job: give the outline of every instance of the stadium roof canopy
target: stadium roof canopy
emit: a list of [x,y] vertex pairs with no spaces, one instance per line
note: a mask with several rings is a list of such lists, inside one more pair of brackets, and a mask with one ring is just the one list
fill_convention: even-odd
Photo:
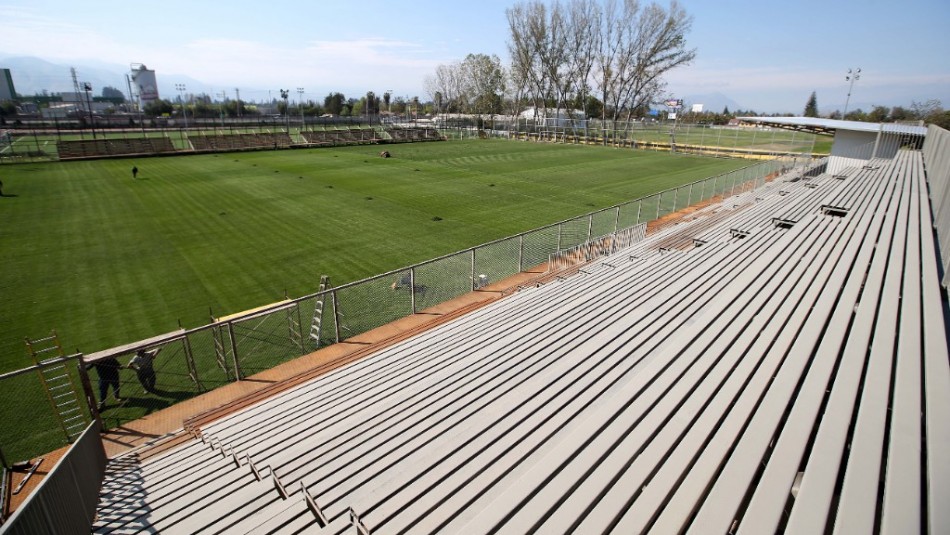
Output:
[[820,134],[834,134],[839,130],[858,132],[894,134],[908,134],[920,136],[925,136],[927,132],[927,127],[892,123],[879,123],[839,120],[809,117],[738,117],[740,121]]

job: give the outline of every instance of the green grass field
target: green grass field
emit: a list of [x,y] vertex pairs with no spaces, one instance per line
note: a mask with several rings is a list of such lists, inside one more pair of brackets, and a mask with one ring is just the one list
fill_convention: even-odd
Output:
[[[393,145],[391,160],[377,157],[378,146],[17,165],[2,167],[5,197],[0,200],[0,247],[4,257],[0,278],[0,371],[28,365],[22,338],[43,336],[55,328],[67,349],[90,352],[173,330],[179,320],[188,328],[208,323],[210,308],[218,316],[315,291],[321,273],[338,285],[746,165],[742,162],[595,147],[490,141]],[[141,169],[137,181],[130,176],[132,164]]]

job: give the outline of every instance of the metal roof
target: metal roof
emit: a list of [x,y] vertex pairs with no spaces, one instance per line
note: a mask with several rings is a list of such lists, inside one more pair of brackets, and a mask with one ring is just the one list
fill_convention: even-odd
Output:
[[811,132],[832,134],[839,130],[874,133],[880,132],[898,134],[905,134],[921,136],[925,136],[927,132],[927,127],[892,123],[877,123],[808,117],[738,117],[740,121]]

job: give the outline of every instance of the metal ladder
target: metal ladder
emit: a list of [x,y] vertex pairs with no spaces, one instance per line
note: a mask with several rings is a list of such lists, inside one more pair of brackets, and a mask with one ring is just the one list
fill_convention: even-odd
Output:
[[71,442],[81,434],[89,422],[88,416],[84,410],[74,379],[67,368],[66,362],[63,351],[56,332],[52,331],[50,336],[34,340],[25,339],[26,346],[32,360],[37,367],[37,373],[47,395],[48,399],[68,442]]
[[324,292],[330,286],[329,276],[323,274],[320,279],[319,290],[319,296],[316,302],[309,337],[315,343],[315,347],[319,348],[321,343],[323,313],[324,307]]

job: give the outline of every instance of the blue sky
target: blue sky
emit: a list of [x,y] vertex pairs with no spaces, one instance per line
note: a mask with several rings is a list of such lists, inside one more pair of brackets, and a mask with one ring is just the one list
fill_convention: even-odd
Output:
[[[332,90],[356,97],[370,90],[426,98],[422,80],[439,65],[459,60],[469,53],[496,54],[507,63],[505,10],[516,0],[445,1],[382,1],[220,2],[166,0],[159,2],[0,0],[0,56],[35,56],[55,63],[89,65],[143,63],[156,70],[160,83],[177,75],[199,80],[216,91],[240,87],[242,99],[259,99],[282,88],[305,88],[304,98],[320,99]],[[848,87],[844,77],[848,67],[863,69],[851,97],[851,108],[873,104],[908,106],[912,100],[939,99],[950,108],[950,2],[944,0],[879,1],[811,1],[681,0],[695,21],[686,42],[699,50],[696,62],[667,75],[669,95],[684,96],[721,93],[749,109],[800,113],[811,91],[816,91],[820,107],[843,106]]]

